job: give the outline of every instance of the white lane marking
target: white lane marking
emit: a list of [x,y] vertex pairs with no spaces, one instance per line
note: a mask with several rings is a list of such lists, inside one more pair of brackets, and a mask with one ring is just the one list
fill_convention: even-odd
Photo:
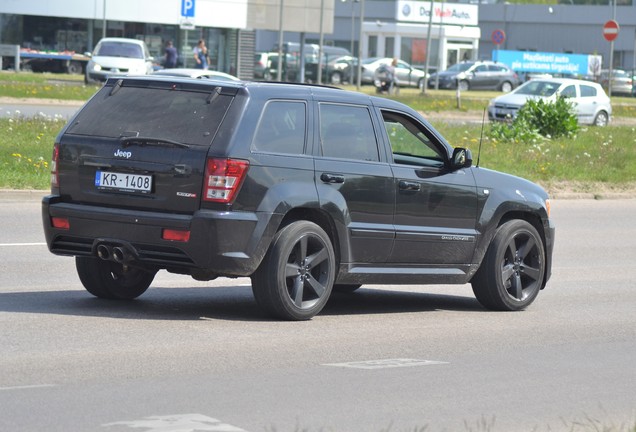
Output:
[[57,385],[51,384],[34,384],[36,385],[32,385],[14,386],[0,387],[0,391],[19,390],[30,389],[47,388],[54,387]]
[[200,414],[176,414],[172,415],[156,416],[145,417],[144,419],[132,421],[125,421],[103,424],[102,427],[119,426],[127,426],[131,428],[147,428],[144,432],[185,432],[204,431],[227,432],[246,432],[245,430],[228,424],[223,423],[219,420]]
[[0,247],[23,246],[46,246],[46,243],[42,242],[38,242],[40,243],[0,243]]
[[373,360],[354,362],[338,363],[324,364],[324,366],[345,367],[363,369],[377,369],[392,368],[405,367],[424,366],[445,364],[449,364],[448,362],[428,360],[412,359],[403,359],[389,359]]

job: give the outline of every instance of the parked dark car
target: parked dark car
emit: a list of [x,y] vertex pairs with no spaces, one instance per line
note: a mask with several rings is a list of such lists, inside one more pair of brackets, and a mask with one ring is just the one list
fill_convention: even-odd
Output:
[[250,277],[256,302],[272,316],[290,320],[308,320],[323,309],[333,290],[353,292],[363,284],[471,284],[478,301],[490,310],[520,310],[531,304],[550,277],[554,235],[548,196],[542,188],[528,181],[472,165],[471,151],[453,147],[416,111],[396,101],[327,87],[277,83],[220,81],[148,76],[110,78],[58,134],[53,149],[51,193],[42,201],[42,217],[47,246],[53,254],[75,256],[77,272],[84,287],[95,296],[108,299],[133,299],[144,293],[159,270],[191,276],[199,281],[222,277]]
[[329,83],[336,85],[347,83],[351,84],[356,82],[357,78],[358,61],[357,57],[347,56],[340,56],[342,57],[337,57],[329,62],[326,66],[326,75]]
[[428,80],[428,88],[435,88],[437,82],[438,88],[443,89],[456,89],[458,85],[461,91],[465,91],[471,89],[494,90],[498,90],[506,93],[511,91],[521,83],[520,79],[516,73],[504,64],[487,61],[477,61],[475,62],[460,62],[443,71],[438,74],[432,74]]

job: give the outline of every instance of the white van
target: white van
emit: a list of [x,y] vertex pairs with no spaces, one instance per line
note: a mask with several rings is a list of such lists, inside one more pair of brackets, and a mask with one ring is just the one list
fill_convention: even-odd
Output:
[[150,54],[147,46],[144,41],[135,39],[121,38],[102,38],[96,46],[87,65],[85,79],[86,83],[97,81],[105,81],[109,76],[121,74],[140,75],[145,75],[152,72],[153,62],[153,58]]

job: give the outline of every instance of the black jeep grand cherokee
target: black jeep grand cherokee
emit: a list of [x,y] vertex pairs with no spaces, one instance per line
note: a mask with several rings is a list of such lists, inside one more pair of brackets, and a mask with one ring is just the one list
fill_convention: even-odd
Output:
[[48,247],[54,254],[75,256],[77,271],[84,287],[98,298],[135,299],[149,287],[158,269],[189,275],[201,281],[219,277],[250,276],[256,301],[273,316],[293,320],[310,319],[324,308],[332,290],[353,291],[363,284],[471,284],[478,301],[491,310],[519,310],[531,304],[550,276],[554,229],[549,218],[549,198],[539,186],[522,179],[472,166],[470,150],[453,148],[417,112],[395,101],[332,88],[275,83],[241,83],[154,77],[111,78],[61,131],[54,144],[50,194],[43,199],[43,222]]

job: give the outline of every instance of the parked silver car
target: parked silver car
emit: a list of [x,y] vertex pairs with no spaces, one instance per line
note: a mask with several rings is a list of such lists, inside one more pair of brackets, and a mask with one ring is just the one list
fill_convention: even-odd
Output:
[[456,89],[458,85],[461,91],[472,89],[499,90],[508,93],[521,83],[520,79],[516,73],[504,64],[487,61],[474,61],[470,62],[460,62],[443,71],[438,74],[432,74],[428,80],[428,88],[435,88],[436,82],[439,89]]
[[[631,74],[623,70],[615,69],[612,72],[612,94],[630,96],[634,94],[633,78]],[[604,89],[608,91],[609,87],[609,70],[602,70],[599,80]]]
[[579,123],[600,126],[606,126],[609,122],[612,111],[610,100],[599,83],[581,80],[560,78],[551,78],[549,79],[535,79],[527,82],[510,93],[492,99],[488,108],[489,119],[503,121],[513,119],[517,114],[519,109],[530,99],[543,99],[547,101],[554,101],[558,97],[566,97],[572,102]]
[[[408,86],[422,88],[425,82],[426,75],[424,71],[413,67],[408,63],[398,59],[395,69],[399,86]],[[386,58],[375,57],[362,60],[361,84],[373,84],[375,79],[375,71],[382,65],[390,65],[393,59],[391,58]]]

